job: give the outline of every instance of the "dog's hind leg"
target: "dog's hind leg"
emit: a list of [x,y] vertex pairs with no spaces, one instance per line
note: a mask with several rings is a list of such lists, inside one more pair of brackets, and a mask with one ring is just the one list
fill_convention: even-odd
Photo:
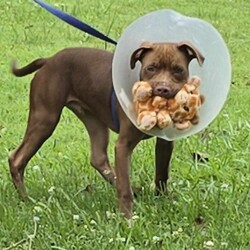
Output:
[[[27,127],[24,137],[20,145],[13,151],[9,157],[9,163],[10,171],[12,178],[14,184],[22,198],[26,198],[27,195],[23,181],[24,177],[24,172],[25,168],[29,161],[42,145],[52,134],[60,118],[61,113],[63,106],[63,102],[62,93],[54,94],[53,91],[49,92],[44,88],[37,89],[37,85],[31,89],[30,102],[30,110]],[[45,83],[41,81],[41,85]]]
[[28,126],[24,137],[22,142],[18,148],[9,156],[9,162],[10,170],[13,182],[20,194],[23,199],[27,196],[24,185],[23,181],[24,175],[24,171],[27,164],[32,157],[38,150],[46,140],[46,139],[50,137],[54,130],[59,120],[59,114],[51,114],[47,113],[46,115],[41,115],[36,112],[31,112],[30,114]]
[[49,117],[39,116],[34,115],[36,114],[31,114],[29,118],[33,120],[29,124],[23,140],[19,147],[9,156],[9,162],[10,170],[13,182],[22,197],[24,198],[27,196],[26,193],[23,181],[24,175],[24,171],[27,164],[32,157],[38,150],[46,140],[46,139],[50,137],[54,130],[58,122],[59,118],[58,116],[54,116],[50,114]]

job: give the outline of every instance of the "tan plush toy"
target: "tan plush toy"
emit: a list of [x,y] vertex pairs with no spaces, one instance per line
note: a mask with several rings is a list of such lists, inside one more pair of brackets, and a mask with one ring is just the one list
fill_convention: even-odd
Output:
[[174,125],[177,129],[181,130],[185,130],[190,128],[193,125],[195,125],[199,123],[199,117],[198,113],[201,106],[204,102],[205,98],[199,91],[198,88],[200,85],[201,80],[198,76],[193,76],[188,83],[186,83],[173,99],[168,100],[168,109]]
[[199,120],[198,112],[201,106],[204,101],[204,96],[200,94],[198,88],[200,84],[200,78],[195,76],[196,77],[192,77],[190,81],[184,85],[182,89],[177,93],[175,97],[171,99],[167,99],[159,96],[152,96],[152,89],[151,85],[147,82],[141,81],[135,83],[132,89],[132,93],[133,97],[134,107],[137,114],[137,123],[139,128],[143,130],[147,131],[151,129],[157,125],[160,129],[168,127],[171,123],[179,130],[184,130],[188,129],[193,125],[198,124]]
[[156,124],[159,128],[163,128],[169,126],[171,122],[171,118],[167,109],[167,99],[159,96],[152,96],[152,87],[148,82],[140,81],[135,83],[132,89],[133,100],[136,113],[137,113],[137,123],[139,128],[143,130],[151,130]]

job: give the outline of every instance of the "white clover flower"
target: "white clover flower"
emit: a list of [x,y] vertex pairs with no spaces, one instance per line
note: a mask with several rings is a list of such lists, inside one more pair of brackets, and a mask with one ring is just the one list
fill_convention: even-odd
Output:
[[177,231],[173,231],[172,234],[172,236],[178,236],[179,234],[179,232]]
[[35,206],[33,209],[33,210],[35,213],[39,213],[43,212],[43,209],[39,206]]
[[116,214],[114,213],[109,212],[111,211],[106,211],[106,215],[107,219],[109,219],[116,218]]
[[79,220],[80,218],[80,216],[78,215],[73,215],[73,220]]
[[33,168],[33,171],[40,171],[40,167],[38,165],[34,165],[36,166],[33,166],[32,170]]
[[139,219],[140,217],[139,216],[135,214],[135,215],[132,216],[132,220],[134,220],[134,221]]
[[110,211],[106,211],[106,216],[109,220],[111,217],[111,212]]
[[122,242],[125,242],[126,240],[126,238],[124,237],[119,237],[115,240]]
[[228,245],[228,243],[226,242],[221,242],[221,246],[223,246],[227,247]]
[[183,185],[184,183],[184,181],[183,180],[179,180],[178,183],[178,185]]
[[56,188],[53,186],[51,186],[48,190],[49,195],[50,194],[53,194]]
[[130,250],[135,250],[135,247],[134,246],[130,246],[129,249]]
[[161,238],[157,236],[153,236],[153,238],[152,238],[154,242],[158,242],[162,239]]
[[203,243],[203,247],[209,249],[214,247],[214,245],[213,241],[209,240],[210,241],[206,241]]
[[206,209],[209,209],[207,208],[209,207],[204,204],[201,206]]
[[90,222],[91,225],[97,225],[97,222],[96,221],[92,219]]
[[40,218],[38,216],[34,216],[33,219],[34,222],[36,222],[40,221]]
[[226,190],[229,188],[229,184],[225,183],[224,182],[221,186],[221,189]]

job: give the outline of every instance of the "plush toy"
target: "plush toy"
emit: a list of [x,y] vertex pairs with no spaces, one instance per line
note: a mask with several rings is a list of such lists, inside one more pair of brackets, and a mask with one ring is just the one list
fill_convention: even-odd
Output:
[[168,99],[158,96],[153,96],[152,92],[152,87],[148,82],[140,81],[135,83],[132,89],[132,93],[133,97],[134,107],[137,114],[137,123],[139,128],[143,130],[147,131],[157,126],[161,129],[169,126],[173,123],[174,127],[179,130],[184,130],[188,129],[193,125],[198,124],[199,120],[198,112],[201,106],[204,101],[204,96],[200,94],[198,88],[200,84],[200,77],[193,76],[189,82],[185,84],[180,91],[176,94],[174,98]]
[[199,117],[198,113],[201,106],[204,102],[205,98],[204,95],[200,94],[198,88],[200,85],[201,80],[198,76],[193,76],[188,83],[184,84],[184,85],[181,90],[177,93],[173,99],[169,99],[168,102],[168,109],[172,120],[175,127],[180,130],[185,130],[191,128],[192,125],[195,125],[199,123]]
[[139,128],[143,130],[151,130],[156,124],[159,128],[163,128],[169,126],[172,121],[168,111],[167,106],[168,100],[162,97],[158,96],[152,96],[152,87],[148,82],[140,81],[135,83],[132,89],[133,100],[136,113],[137,113],[137,123]]

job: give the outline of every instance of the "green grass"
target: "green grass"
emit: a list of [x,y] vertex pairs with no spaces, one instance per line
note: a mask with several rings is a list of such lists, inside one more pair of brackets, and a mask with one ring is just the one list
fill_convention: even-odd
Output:
[[[13,77],[9,71],[9,62],[15,57],[23,65],[40,56],[48,56],[65,47],[76,46],[90,46],[107,49],[113,51],[114,47],[87,35],[67,25],[29,1],[24,0],[12,1],[0,1],[1,30],[0,43],[1,50],[0,105],[0,249],[34,249],[172,249],[250,249],[250,153],[250,125],[249,114],[250,92],[250,35],[249,28],[250,4],[248,0],[229,1],[225,0],[192,0],[163,1],[102,0],[88,1],[80,0],[64,1],[52,0],[48,2],[86,21],[117,40],[127,25],[141,15],[160,8],[172,8],[184,14],[201,18],[213,24],[220,32],[228,45],[232,59],[233,73],[233,83],[228,100],[223,110],[214,122],[201,133],[177,142],[173,158],[171,176],[168,195],[155,198],[151,185],[153,181],[154,171],[153,151],[154,139],[142,142],[133,154],[131,176],[133,184],[142,190],[135,201],[135,214],[132,224],[126,221],[118,214],[114,190],[94,171],[89,162],[89,146],[88,137],[82,125],[69,111],[65,110],[60,123],[55,132],[29,164],[26,173],[26,185],[33,202],[25,203],[21,202],[12,185],[9,175],[7,156],[20,142],[25,129],[28,112],[28,100],[30,76],[19,79]],[[209,162],[203,163],[193,160],[192,153],[199,151],[208,154]],[[113,148],[116,138],[116,134],[111,134],[110,158],[113,163]],[[213,242],[214,246],[209,248],[209,241]]]

